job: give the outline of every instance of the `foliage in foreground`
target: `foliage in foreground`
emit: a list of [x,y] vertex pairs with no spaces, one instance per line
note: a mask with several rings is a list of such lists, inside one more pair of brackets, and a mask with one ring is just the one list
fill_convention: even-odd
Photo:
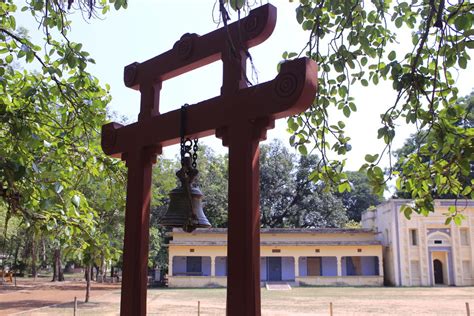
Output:
[[[4,231],[2,252],[13,255],[9,258],[13,266],[20,266],[21,257],[31,268],[31,273],[35,276],[37,267],[51,264],[55,268],[53,280],[61,280],[61,259],[73,260],[87,266],[95,264],[102,266],[109,260],[117,260],[121,249],[121,233],[120,225],[124,204],[124,166],[102,154],[99,142],[101,125],[106,122],[106,106],[110,100],[108,89],[101,86],[96,78],[87,71],[87,65],[94,62],[81,44],[69,41],[67,35],[70,25],[66,14],[68,2],[58,1],[28,1],[20,10],[29,12],[36,18],[45,35],[44,42],[38,45],[29,38],[28,31],[16,25],[15,15],[18,9],[12,0],[0,2],[0,128],[0,202],[4,218]],[[78,1],[79,11],[86,2]],[[36,262],[39,254],[43,260]],[[9,231],[10,220],[13,225]],[[48,264],[44,258],[51,260]]]
[[[340,116],[331,114],[337,109],[350,123],[351,115],[359,106],[351,95],[352,91],[368,86],[377,86],[383,81],[389,82],[393,89],[393,98],[388,97],[380,114],[381,122],[377,137],[386,144],[382,153],[367,153],[361,171],[367,172],[371,185],[379,196],[383,194],[388,180],[395,176],[401,186],[410,193],[415,202],[411,210],[427,215],[433,208],[433,196],[451,194],[457,198],[474,198],[473,182],[463,182],[461,178],[466,177],[470,171],[469,166],[474,158],[474,128],[456,125],[468,115],[467,108],[459,106],[460,99],[456,80],[457,72],[466,69],[471,59],[469,51],[474,48],[474,4],[469,1],[422,0],[382,1],[350,0],[300,0],[296,9],[296,19],[308,36],[308,41],[300,52],[283,52],[284,60],[305,56],[312,58],[319,66],[319,92],[309,110],[302,114],[288,119],[288,129],[292,134],[289,142],[303,154],[315,150],[321,158],[315,166],[311,178],[316,182],[321,180],[344,191],[350,190],[349,180],[344,170],[345,156],[351,149],[350,136],[345,133],[346,121],[335,119]],[[392,143],[398,129],[406,124],[415,126],[417,134],[430,133],[424,153],[429,158],[422,161],[416,152],[404,157],[404,164],[413,167],[394,170],[392,165],[386,173],[379,165],[385,154],[390,159],[392,152]],[[227,3],[234,11],[248,10],[255,3],[242,0],[222,0],[221,4]],[[220,5],[221,17],[226,18],[226,6]],[[459,222],[461,214],[455,211],[450,215]],[[404,34],[409,34],[408,41],[404,40]]]

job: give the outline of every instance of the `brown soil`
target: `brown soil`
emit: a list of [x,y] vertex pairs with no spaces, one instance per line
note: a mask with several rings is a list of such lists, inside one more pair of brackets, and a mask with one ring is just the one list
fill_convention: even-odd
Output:
[[[48,306],[73,302],[76,296],[79,303],[85,299],[85,291],[86,285],[85,281],[73,281],[53,282],[43,279],[38,279],[35,281],[31,279],[18,279],[16,288],[13,283],[6,283],[0,284],[0,315],[9,315],[32,310]],[[120,290],[120,284],[96,283],[92,281],[91,290],[91,300],[100,296],[110,293],[114,290]]]
[[[262,316],[311,315],[329,315],[329,305],[333,304],[334,315],[404,315],[427,315],[466,315],[466,303],[470,303],[471,313],[474,308],[474,287],[449,287],[399,288],[381,287],[377,288],[329,287],[301,287],[286,291],[269,291],[262,287]],[[74,296],[78,298],[78,315],[84,316],[91,315],[118,315],[120,308],[120,284],[108,284],[92,283],[91,303],[83,303],[85,292],[85,282],[69,281],[62,283],[22,281],[18,290],[11,285],[0,285],[0,315],[7,315],[21,312],[21,316],[72,315]],[[201,315],[225,315],[226,289],[164,289],[148,289],[147,305],[148,315],[196,315],[199,303]]]

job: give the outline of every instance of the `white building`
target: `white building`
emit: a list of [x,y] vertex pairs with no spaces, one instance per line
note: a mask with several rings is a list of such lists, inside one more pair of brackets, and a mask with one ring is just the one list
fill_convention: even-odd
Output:
[[[395,199],[380,205],[374,210],[368,210],[362,214],[362,227],[375,230],[378,234],[376,238],[382,242],[384,262],[384,279],[386,284],[401,286],[431,286],[439,284],[462,286],[474,285],[474,200],[435,200],[435,212],[426,217],[414,213],[409,221],[400,210],[401,206],[410,202],[410,200]],[[454,204],[465,217],[461,225],[457,227],[452,221],[449,225],[445,225],[448,208]]]

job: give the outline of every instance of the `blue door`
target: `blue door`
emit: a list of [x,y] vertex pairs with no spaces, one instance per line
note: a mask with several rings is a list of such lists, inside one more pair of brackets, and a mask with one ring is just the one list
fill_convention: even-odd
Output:
[[202,257],[187,257],[186,268],[187,275],[202,275]]
[[267,257],[267,280],[270,281],[281,281],[282,279],[282,264],[281,257]]

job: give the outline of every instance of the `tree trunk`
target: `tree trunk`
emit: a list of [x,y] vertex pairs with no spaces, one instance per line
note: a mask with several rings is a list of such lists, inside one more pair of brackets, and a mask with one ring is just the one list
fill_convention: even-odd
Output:
[[94,268],[93,263],[91,266],[90,264],[90,270],[89,268],[90,272],[90,280],[93,280],[94,278]]
[[58,248],[54,250],[53,261],[53,277],[52,281],[64,281],[64,276],[63,271],[61,265],[61,256],[60,249]]
[[86,287],[85,303],[88,303],[89,301],[90,295],[91,277],[93,267],[90,265],[86,265],[85,271]]
[[42,245],[41,246],[41,266],[44,268],[46,268],[47,264],[46,245],[45,240],[43,237],[41,240]]
[[104,260],[104,268],[102,272],[103,274],[103,282],[106,282],[107,278],[107,272],[108,266],[108,262]]
[[[18,256],[21,245],[21,240],[18,240],[18,242],[16,246],[14,257],[14,263],[13,267],[15,271],[15,273],[18,273]],[[23,270],[19,270],[19,273],[22,274],[23,274]]]
[[103,283],[104,281],[105,273],[104,268],[105,270],[105,259],[103,255],[101,257],[100,274],[100,282]]
[[99,273],[100,271],[98,266],[94,266],[95,268],[95,281],[97,282],[101,281],[99,279]]
[[36,260],[36,250],[35,237],[33,233],[31,244],[31,257],[32,261],[31,272],[32,276],[34,279],[35,282],[37,277]]

